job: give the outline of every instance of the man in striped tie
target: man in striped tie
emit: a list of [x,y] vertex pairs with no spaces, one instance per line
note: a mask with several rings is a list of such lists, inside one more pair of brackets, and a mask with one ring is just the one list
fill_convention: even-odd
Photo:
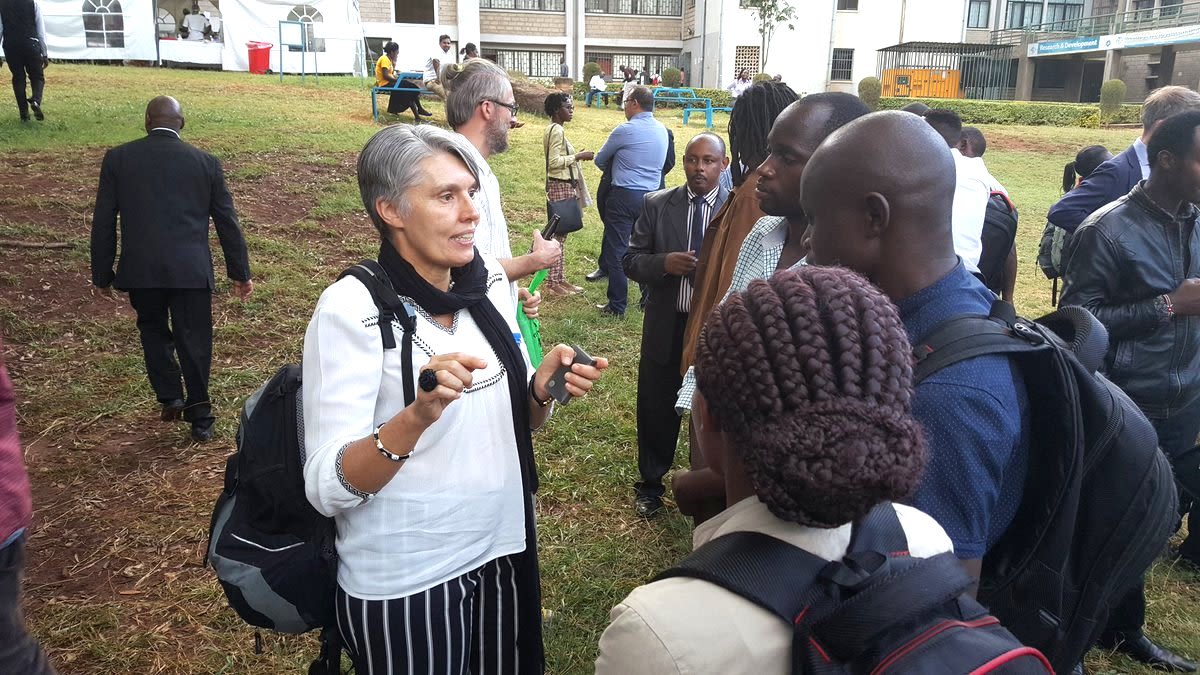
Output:
[[635,485],[636,511],[642,517],[654,517],[662,508],[663,478],[672,466],[680,427],[680,417],[674,408],[675,395],[681,383],[678,365],[682,354],[683,337],[690,309],[697,257],[708,222],[727,200],[728,190],[719,184],[719,176],[729,164],[724,140],[715,134],[702,132],[686,146],[683,161],[687,184],[674,188],[652,192],[645,196],[641,213],[634,226],[622,267],[627,277],[645,285],[647,292],[638,378],[637,411],[638,459],[640,479]]

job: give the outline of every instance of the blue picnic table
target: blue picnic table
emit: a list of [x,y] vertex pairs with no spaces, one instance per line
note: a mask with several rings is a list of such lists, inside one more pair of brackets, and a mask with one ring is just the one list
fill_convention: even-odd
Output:
[[[404,80],[422,80],[424,76],[424,72],[408,71],[397,73],[397,80],[395,84],[390,86],[374,86],[371,90],[372,114],[375,121],[379,120],[379,111],[377,97],[380,94],[389,94],[399,92],[411,92],[415,89],[410,85],[406,85]],[[417,89],[421,95],[436,96],[434,93],[422,87]]]
[[710,98],[697,97],[693,88],[687,88],[658,87],[653,89],[655,103],[677,103],[682,105],[682,118],[684,125],[688,123],[691,113],[704,113],[706,118],[706,127],[710,129],[713,127],[713,112],[718,111],[731,111],[730,107],[714,107]]

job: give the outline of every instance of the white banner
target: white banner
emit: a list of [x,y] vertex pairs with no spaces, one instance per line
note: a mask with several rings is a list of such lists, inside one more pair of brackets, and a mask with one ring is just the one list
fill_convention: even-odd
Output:
[[68,60],[136,60],[155,61],[157,57],[156,40],[156,22],[152,0],[38,0],[45,26],[49,58]]
[[[222,56],[222,69],[229,71],[247,71],[249,67],[246,42],[254,41],[273,44],[270,54],[270,67],[273,72],[300,73],[302,66],[306,73],[353,73],[361,37],[354,40],[314,37],[314,46],[324,51],[303,53],[299,51],[289,51],[279,46],[279,21],[295,20],[289,14],[298,4],[297,0],[221,0],[224,48]],[[317,11],[324,22],[340,26],[357,23],[357,16],[350,20],[352,6],[349,0],[309,0],[306,4]],[[335,29],[329,33],[346,34],[347,30]],[[282,70],[280,64],[282,54]]]

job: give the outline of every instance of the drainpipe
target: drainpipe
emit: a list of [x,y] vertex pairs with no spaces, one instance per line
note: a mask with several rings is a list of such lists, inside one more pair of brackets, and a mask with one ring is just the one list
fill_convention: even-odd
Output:
[[[721,74],[723,70],[724,40],[718,41],[718,69],[716,75],[716,81],[713,86],[715,88],[721,88]],[[718,26],[724,26],[723,21],[725,5],[729,0],[720,0],[721,3],[720,8],[719,21]]]
[[898,44],[902,44],[904,41],[904,34],[906,15],[907,0],[901,0],[900,14],[899,35]]
[[[712,0],[703,0],[703,8],[701,26],[701,47],[699,63],[698,83],[701,88],[705,87],[706,52],[707,34],[707,16],[709,4]],[[697,77],[697,73],[692,73],[693,78]]]
[[832,1],[829,4],[831,13],[830,16],[830,34],[827,52],[826,69],[826,83],[825,90],[828,91],[832,83],[831,76],[832,54],[834,48],[836,31],[836,15],[837,17],[836,3]]

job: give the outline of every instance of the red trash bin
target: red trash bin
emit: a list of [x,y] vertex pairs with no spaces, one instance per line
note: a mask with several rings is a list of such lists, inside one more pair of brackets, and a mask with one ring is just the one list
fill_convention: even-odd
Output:
[[249,72],[256,74],[266,74],[269,70],[269,61],[270,51],[273,46],[272,43],[253,41],[245,43],[248,50]]

